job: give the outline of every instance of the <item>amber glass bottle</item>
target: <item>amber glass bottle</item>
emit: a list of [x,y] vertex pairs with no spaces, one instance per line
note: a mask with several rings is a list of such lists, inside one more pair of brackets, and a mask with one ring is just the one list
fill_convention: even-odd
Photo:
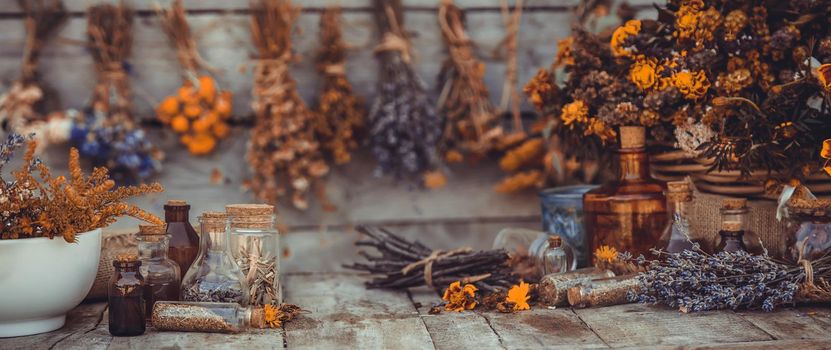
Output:
[[177,200],[169,200],[164,207],[165,211],[166,233],[169,237],[169,246],[168,254],[169,258],[176,262],[181,271],[187,271],[197,256],[199,249],[199,237],[189,220],[189,211],[191,207],[185,201]]
[[666,199],[664,195],[664,184],[651,178],[648,163],[648,157],[645,150],[645,131],[643,127],[620,127],[620,147],[617,153],[618,175],[616,180],[588,192],[583,196],[585,229],[589,243],[589,254],[604,245],[628,252],[636,256],[643,254],[650,257],[650,249],[656,246],[667,223]]
[[113,262],[114,272],[111,278],[108,293],[108,308],[109,332],[115,336],[134,336],[143,334],[146,328],[145,321],[145,304],[143,296],[144,281],[139,271],[141,264],[136,254],[121,254]]

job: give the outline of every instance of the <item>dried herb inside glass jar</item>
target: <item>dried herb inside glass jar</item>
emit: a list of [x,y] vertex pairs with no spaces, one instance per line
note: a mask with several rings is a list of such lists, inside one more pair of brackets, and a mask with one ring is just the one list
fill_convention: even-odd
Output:
[[117,256],[113,263],[115,270],[111,280],[108,295],[109,332],[115,336],[134,336],[143,334],[146,328],[145,323],[145,303],[143,295],[144,280],[138,270],[142,263],[135,254],[123,254]]
[[182,281],[182,300],[208,302],[235,302],[247,307],[249,301],[248,286],[242,273],[229,250],[229,243],[228,220],[225,212],[206,212],[200,217],[201,235],[199,255],[185,275]]

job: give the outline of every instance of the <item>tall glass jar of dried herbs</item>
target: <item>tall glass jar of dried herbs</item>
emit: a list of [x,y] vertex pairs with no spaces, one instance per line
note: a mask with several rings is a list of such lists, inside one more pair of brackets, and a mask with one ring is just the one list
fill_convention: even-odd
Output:
[[282,302],[282,290],[279,279],[279,259],[280,253],[279,234],[275,226],[274,206],[265,204],[234,204],[226,206],[226,212],[229,216],[231,237],[232,253],[244,276],[249,288],[248,292],[251,303],[255,305],[278,304]]
[[140,271],[144,279],[144,295],[147,319],[149,322],[149,316],[152,312],[153,304],[157,301],[179,301],[181,274],[178,264],[168,257],[169,235],[166,234],[164,225],[140,225],[137,238],[139,255],[142,264]]
[[201,236],[199,254],[185,275],[182,281],[182,300],[187,301],[214,302],[235,302],[246,307],[249,303],[248,285],[230,251],[227,215],[223,212],[206,212],[200,218]]
[[145,302],[143,296],[144,281],[139,271],[141,263],[136,254],[119,254],[113,262],[114,272],[111,278],[108,293],[108,310],[109,332],[115,336],[134,336],[143,334],[146,330],[145,319]]

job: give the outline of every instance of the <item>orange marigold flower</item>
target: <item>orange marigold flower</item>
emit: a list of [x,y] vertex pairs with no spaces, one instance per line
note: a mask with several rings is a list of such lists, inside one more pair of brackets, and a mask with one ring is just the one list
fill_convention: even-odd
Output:
[[455,281],[445,291],[442,299],[446,302],[445,309],[449,311],[453,311],[460,312],[466,310],[471,310],[475,308],[477,304],[475,297],[475,293],[479,290],[472,284],[467,284],[462,287],[460,281]]
[[175,96],[168,96],[157,106],[157,113],[160,118],[165,117],[169,117],[173,116],[177,114],[179,110],[179,103]]
[[612,263],[617,260],[617,256],[618,254],[617,250],[613,247],[603,245],[596,249],[594,253],[595,258],[597,261],[601,261],[605,262]]
[[694,100],[701,98],[706,94],[710,86],[710,83],[704,71],[699,71],[694,73],[687,70],[683,70],[675,73],[671,76],[673,86],[677,88],[687,99]]
[[632,53],[624,47],[625,41],[628,37],[636,35],[640,32],[641,26],[641,22],[638,20],[629,20],[624,25],[617,28],[612,35],[610,45],[611,50],[614,56],[619,57],[626,57]]
[[657,80],[657,61],[652,58],[641,58],[631,65],[629,73],[629,80],[639,88],[639,89],[644,90],[648,89],[655,85]]
[[612,141],[616,138],[617,134],[613,129],[609,127],[601,120],[597,118],[592,118],[588,121],[586,130],[584,132],[585,136],[595,135],[600,139],[602,143],[606,143]]
[[559,41],[557,45],[557,54],[553,65],[556,67],[561,67],[565,65],[574,65],[574,58],[572,54],[572,48],[574,41],[574,37],[570,36]]
[[520,281],[519,285],[512,286],[508,292],[506,299],[506,302],[509,302],[513,304],[513,310],[516,311],[526,310],[530,309],[530,305],[527,303],[530,299],[529,292],[531,286],[523,281]]
[[575,123],[586,123],[588,120],[588,107],[582,100],[577,100],[564,106],[561,113],[560,118],[563,122],[563,124],[572,128]]
[[445,175],[440,171],[436,170],[437,171],[431,171],[425,172],[423,178],[424,184],[427,188],[432,189],[437,189],[443,187],[447,184],[447,179]]

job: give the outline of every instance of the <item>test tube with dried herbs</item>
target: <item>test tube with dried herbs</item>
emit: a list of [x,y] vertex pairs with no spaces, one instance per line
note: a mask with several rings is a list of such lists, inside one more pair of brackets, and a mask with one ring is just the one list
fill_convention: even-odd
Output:
[[570,289],[577,286],[590,283],[594,280],[605,278],[614,277],[615,275],[611,270],[598,270],[592,267],[590,268],[585,268],[565,273],[551,274],[545,276],[541,278],[537,290],[539,295],[540,301],[546,305],[553,306],[560,306],[568,304],[568,294]]
[[308,196],[314,186],[321,186],[322,178],[330,171],[315,135],[314,124],[316,117],[299,96],[295,81],[289,73],[290,63],[293,59],[291,33],[299,13],[299,8],[293,6],[291,0],[257,0],[252,3],[251,35],[258,52],[255,69],[252,106],[255,116],[255,125],[252,131],[247,160],[253,171],[253,175],[246,184],[259,199],[274,203],[287,194],[291,195],[291,202],[296,209],[308,209]]
[[589,283],[573,287],[568,292],[568,301],[571,306],[580,308],[591,307],[600,307],[617,305],[629,303],[627,296],[631,292],[636,294],[640,291],[641,285],[637,278],[630,276],[622,276],[613,278],[596,280]]
[[225,333],[239,333],[250,327],[257,328],[266,328],[265,316],[263,308],[249,307],[244,307],[236,303],[200,302],[159,302],[154,305],[151,320],[153,325],[157,330],[168,331],[206,332]]
[[343,164],[350,161],[352,152],[359,146],[359,138],[365,123],[366,112],[364,101],[354,94],[352,87],[346,76],[345,60],[347,47],[342,38],[341,21],[341,10],[336,7],[329,7],[322,13],[320,21],[320,40],[322,47],[317,58],[317,68],[323,79],[322,88],[316,109],[317,118],[314,124],[317,139],[321,144],[322,149],[335,164]]
[[247,284],[250,303],[254,305],[277,304],[282,303],[282,290],[279,278],[279,261],[280,253],[279,234],[275,226],[274,206],[261,204],[232,204],[225,207],[230,220],[231,250],[236,262],[240,268]]

